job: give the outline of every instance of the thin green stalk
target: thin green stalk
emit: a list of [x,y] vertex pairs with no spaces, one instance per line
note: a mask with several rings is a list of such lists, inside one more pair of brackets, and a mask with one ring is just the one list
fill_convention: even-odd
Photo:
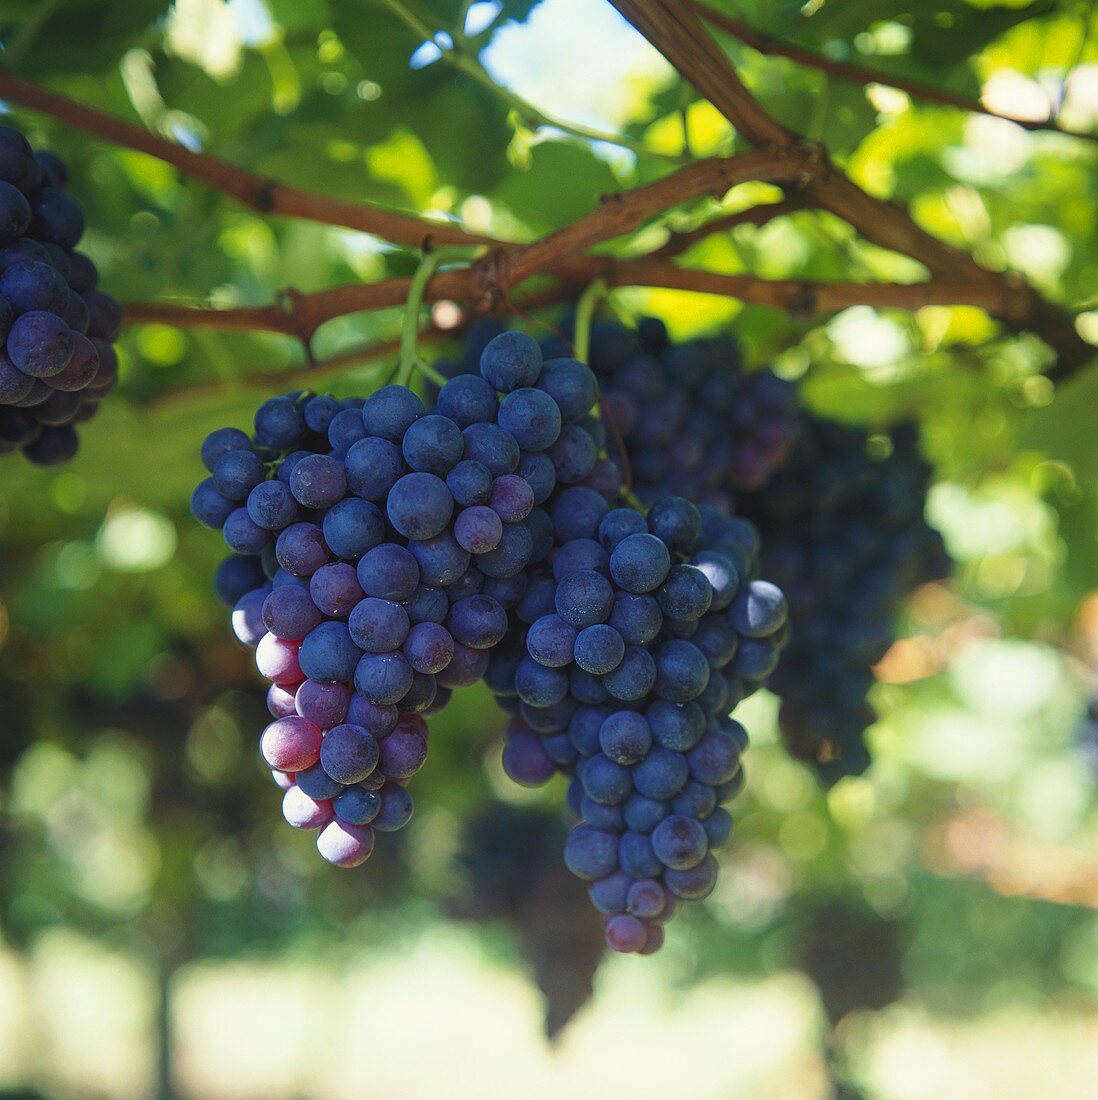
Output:
[[463,51],[468,47],[468,37],[465,30],[470,9],[477,0],[463,0],[455,21],[453,36],[456,50]]
[[419,362],[419,373],[432,382],[441,388],[449,380],[440,372],[426,363]]
[[468,259],[471,254],[470,249],[456,248],[439,248],[424,254],[410,283],[402,324],[399,363],[395,380],[397,384],[407,386],[416,370],[424,371],[429,369],[419,360],[417,349],[419,330],[419,319],[427,286],[431,278],[441,264],[458,259]]
[[693,98],[693,92],[689,85],[684,83],[680,88],[678,113],[682,131],[682,154],[684,158],[692,158],[693,152],[690,131],[689,111]]
[[591,328],[595,310],[598,304],[608,293],[607,285],[604,279],[599,278],[590,283],[578,300],[576,306],[573,345],[575,358],[580,361],[586,363],[589,357]]
[[616,299],[607,293],[605,301],[607,306],[610,311],[624,327],[631,329],[635,328],[637,323],[636,317],[625,308],[620,301]]
[[659,153],[628,137],[569,122],[550,115],[515,93],[497,83],[475,56],[457,49],[446,49],[438,41],[439,33],[446,33],[457,43],[462,37],[444,27],[432,28],[405,5],[402,0],[378,0],[411,30],[425,40],[434,42],[440,50],[443,60],[481,85],[501,99],[528,123],[536,127],[550,127],[589,141],[611,144],[628,149],[636,154],[660,158],[682,163],[683,157]]

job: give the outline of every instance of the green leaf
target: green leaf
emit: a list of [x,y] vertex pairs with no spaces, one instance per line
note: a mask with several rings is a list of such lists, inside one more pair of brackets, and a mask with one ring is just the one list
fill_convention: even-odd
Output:
[[1095,444],[1095,412],[1098,408],[1098,371],[1093,364],[1069,380],[1057,386],[1053,400],[1043,407],[1030,412],[1019,435],[1019,445],[1024,448],[1033,449],[1067,464],[1078,479],[1098,481],[1098,448]]
[[537,231],[545,231],[595,209],[600,194],[617,191],[618,185],[608,166],[580,142],[571,140],[549,140],[535,146],[532,151],[532,166],[529,172],[513,172],[494,193],[493,198],[502,202],[516,215]]

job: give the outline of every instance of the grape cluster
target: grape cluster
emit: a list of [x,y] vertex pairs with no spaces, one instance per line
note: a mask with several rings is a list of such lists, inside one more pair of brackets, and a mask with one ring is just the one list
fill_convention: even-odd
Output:
[[770,686],[782,699],[779,722],[793,755],[813,763],[828,782],[864,771],[870,761],[863,734],[876,717],[866,697],[874,681],[873,668],[894,641],[894,620],[901,603],[916,585],[948,576],[949,564],[940,535],[926,524],[923,512],[931,468],[918,456],[916,431],[902,424],[892,432],[890,454],[878,460],[871,456],[865,431],[807,416],[793,456],[762,491],[739,497],[740,511],[755,522],[761,534],[763,566],[788,595],[793,637]]
[[453,689],[484,679],[512,716],[504,766],[522,784],[542,783],[559,771],[571,776],[570,805],[581,820],[566,842],[566,865],[591,885],[590,895],[606,919],[606,941],[617,950],[652,952],[681,900],[706,896],[717,868],[710,851],[728,836],[732,819],[718,804],[737,791],[746,733],[727,715],[771,673],[785,639],[785,600],[776,586],[756,579],[758,537],[750,522],[676,496],[655,502],[647,513],[620,506],[621,474],[606,453],[595,375],[586,365],[565,357],[545,359],[537,341],[519,332],[499,332],[482,342],[477,376],[456,369],[429,410],[411,390],[389,385],[362,402],[299,394],[270,400],[257,412],[254,438],[232,428],[214,432],[202,449],[209,476],[196,490],[191,506],[198,520],[221,531],[234,554],[219,568],[216,583],[241,640],[255,646],[258,666],[273,683],[268,699],[275,720],[262,735],[262,753],[286,792],[284,810],[291,825],[321,829],[317,846],[328,861],[350,867],[369,857],[375,829],[404,823],[412,806],[403,784],[426,759],[426,716],[440,709]]
[[256,647],[257,666],[272,683],[267,700],[275,720],[262,735],[262,752],[285,793],[283,814],[296,827],[321,829],[317,844],[324,858],[343,867],[363,862],[372,850],[373,830],[398,828],[410,817],[413,803],[403,785],[425,762],[428,729],[422,716],[441,709],[454,688],[477,682],[487,669],[487,652],[508,630],[507,610],[525,591],[527,568],[552,550],[552,522],[540,504],[585,465],[573,452],[559,402],[594,402],[594,379],[579,363],[543,364],[536,344],[520,334],[505,334],[484,352],[481,377],[461,376],[444,386],[432,411],[408,388],[387,385],[364,401],[299,394],[269,400],[256,413],[254,438],[229,427],[208,436],[201,453],[210,476],[195,489],[191,510],[204,525],[220,529],[233,554],[219,568],[214,585],[232,610],[239,639]]
[[590,363],[601,383],[609,416],[622,443],[637,495],[647,502],[676,491],[697,500],[715,500],[756,523],[761,534],[761,569],[788,594],[793,640],[769,686],[782,697],[781,728],[793,753],[815,765],[827,782],[864,771],[870,761],[863,734],[876,717],[866,697],[875,679],[872,668],[894,640],[894,621],[903,600],[917,584],[949,576],[949,562],[939,535],[927,526],[923,515],[930,470],[919,458],[913,428],[903,424],[894,432],[892,456],[880,462],[869,457],[867,433],[813,417],[798,408],[795,389],[766,370],[742,376],[736,342],[728,338],[671,345],[661,321],[645,318],[634,333],[610,322],[593,327]]
[[727,841],[733,821],[721,804],[735,795],[744,781],[739,759],[748,741],[745,729],[727,715],[771,674],[786,640],[786,600],[773,584],[755,578],[758,540],[752,525],[709,504],[700,509],[681,497],[658,500],[645,515],[632,508],[612,508],[588,487],[573,487],[560,492],[551,509],[556,550],[551,563],[533,571],[506,642],[491,653],[487,682],[511,715],[504,754],[505,771],[520,784],[538,786],[560,771],[571,777],[567,801],[580,821],[569,835],[564,857],[571,871],[589,883],[589,897],[604,918],[607,944],[616,951],[650,953],[662,945],[664,925],[684,901],[703,898],[714,888],[717,866],[711,850]]
[[34,152],[24,136],[11,126],[0,126],[0,455],[21,449],[29,461],[46,467],[71,460],[79,445],[74,425],[90,419],[117,381],[118,363],[112,344],[121,325],[121,311],[116,300],[96,289],[98,274],[94,263],[76,248],[85,227],[80,205],[64,190],[69,175],[63,162],[50,152]]
[[[747,739],[743,727],[727,716],[774,668],[787,635],[785,598],[773,584],[755,579],[759,540],[753,526],[712,502],[699,508],[679,495],[656,500],[645,515],[631,507],[614,508],[622,485],[616,464],[602,454],[609,443],[603,422],[590,414],[595,395],[584,391],[584,402],[561,403],[572,422],[570,453],[585,456],[570,471],[572,485],[559,485],[549,504],[554,549],[550,560],[531,569],[525,593],[512,612],[508,637],[492,651],[486,679],[509,713],[504,769],[519,783],[536,787],[560,771],[571,777],[568,804],[581,821],[569,836],[564,855],[571,870],[590,884],[589,896],[604,918],[607,943],[617,951],[651,953],[662,944],[663,927],[683,901],[705,897],[715,884],[716,862],[710,850],[726,841],[732,820],[720,803],[732,797],[743,783],[739,760]],[[651,354],[667,334],[648,324],[648,358],[639,355],[637,342],[614,325],[597,328],[603,351],[591,363],[635,368],[634,378],[656,362]],[[469,338],[464,355],[444,369],[455,377],[470,369],[482,331]],[[693,356],[700,372],[713,368],[699,346]],[[614,357],[611,336],[624,335],[622,355]],[[550,354],[564,348],[549,340],[542,347]],[[663,391],[651,390],[635,399],[660,398]],[[728,349],[716,345],[706,350],[715,357]],[[684,471],[683,485],[698,481]]]

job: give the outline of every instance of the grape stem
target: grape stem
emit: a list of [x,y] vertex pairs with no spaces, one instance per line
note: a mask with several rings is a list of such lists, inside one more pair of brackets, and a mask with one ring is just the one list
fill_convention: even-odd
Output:
[[962,249],[947,244],[919,226],[904,207],[867,193],[829,160],[828,151],[779,121],[745,85],[739,74],[702,20],[713,22],[709,8],[702,9],[698,0],[609,0],[612,5],[669,61],[679,74],[732,123],[741,139],[758,149],[795,146],[814,147],[829,169],[808,179],[802,191],[815,207],[841,217],[868,241],[920,261],[937,279],[960,280],[974,284],[1012,286],[1030,300],[1021,308],[988,311],[1010,330],[1029,329],[1045,340],[1056,354],[1056,362],[1045,374],[1059,381],[1084,368],[1094,357],[1096,349],[1077,332],[1070,312],[1042,298],[1019,274],[989,270]]
[[[612,257],[583,256],[558,261],[548,271],[560,278],[542,297],[544,303],[573,300],[579,287],[601,276],[609,286],[655,287],[717,295],[779,310],[798,318],[841,311],[857,304],[882,309],[917,309],[935,305],[968,305],[993,313],[1008,313],[1024,328],[1030,298],[1023,287],[1006,287],[992,282],[930,281],[912,283],[793,280],[772,280],[748,274],[726,274],[681,267],[671,262],[642,259],[621,261]],[[299,296],[292,311],[278,306],[251,306],[220,308],[172,302],[125,302],[122,307],[128,323],[160,323],[188,329],[210,328],[237,331],[269,331],[302,338],[336,317],[404,305],[410,289],[410,279],[398,277],[369,284],[351,284]],[[480,311],[497,305],[497,298],[486,298],[481,269],[475,264],[469,268],[437,271],[423,295],[426,301],[450,300],[463,302]],[[505,307],[509,298],[501,293],[498,299]]]
[[590,283],[576,302],[573,344],[575,358],[581,362],[587,363],[589,359],[591,328],[595,311],[599,302],[608,297],[609,291],[605,279],[600,277]]
[[402,325],[399,364],[396,376],[396,384],[407,386],[416,370],[431,375],[436,382],[440,377],[419,358],[417,348],[419,333],[419,318],[424,302],[428,283],[442,264],[448,261],[467,260],[471,257],[469,249],[453,248],[439,248],[425,252],[409,284]]
[[[551,292],[564,301],[580,285],[602,276],[610,286],[652,286],[714,294],[780,309],[798,317],[837,311],[856,304],[912,310],[931,305],[971,305],[986,311],[1010,332],[1033,331],[1057,356],[1045,376],[1059,382],[1084,369],[1094,358],[1095,347],[1080,335],[1071,311],[1044,298],[1018,274],[987,269],[966,252],[924,231],[901,205],[867,194],[829,160],[827,150],[784,125],[752,94],[702,21],[720,23],[698,0],[610,0],[694,88],[728,118],[752,151],[690,163],[656,180],[603,198],[598,208],[528,244],[498,240],[403,211],[308,192],[189,149],[0,68],[0,99],[36,110],[87,133],[153,156],[265,215],[297,217],[371,233],[409,250],[429,244],[491,244],[491,254],[465,271],[438,272],[424,299],[453,298],[485,311],[507,303],[510,290],[535,276],[553,276]],[[657,255],[627,260],[591,252],[598,244],[633,234],[646,223],[700,198],[718,198],[748,179],[774,183],[809,208],[837,215],[869,242],[919,261],[930,271],[931,280],[914,284],[817,283],[682,269]],[[389,279],[370,286],[335,287],[312,294],[287,293],[280,304],[218,310],[168,303],[133,303],[126,308],[127,320],[252,331],[275,331],[307,341],[325,321],[351,313],[402,305],[411,286],[408,279]],[[479,60],[442,44],[443,56],[479,66]],[[615,140],[615,136],[590,133],[589,140]],[[432,26],[413,15],[433,40]],[[669,243],[672,251],[688,243],[680,238]],[[383,0],[394,12],[404,4]]]

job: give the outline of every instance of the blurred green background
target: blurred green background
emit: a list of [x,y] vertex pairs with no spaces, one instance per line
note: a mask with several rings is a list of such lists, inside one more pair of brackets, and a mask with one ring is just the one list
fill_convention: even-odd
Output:
[[[957,562],[955,581],[916,592],[879,676],[873,769],[826,792],[781,749],[765,693],[737,713],[753,732],[748,781],[716,894],[678,919],[660,956],[598,961],[598,922],[554,855],[561,790],[532,794],[508,786],[498,762],[502,715],[475,689],[434,722],[430,763],[414,782],[418,815],[357,873],[332,870],[286,825],[254,749],[266,716],[260,685],[209,590],[221,543],[186,514],[202,434],[223,423],[246,427],[258,399],[297,383],[303,352],[282,337],[131,326],[122,338],[123,386],[83,433],[77,461],[52,473],[6,458],[0,486],[0,1095],[64,1097],[680,1097],[684,1100],[1088,1098],[1098,1095],[1098,726],[1085,720],[1098,660],[1098,376],[1092,368],[1055,390],[1039,373],[1049,360],[1036,339],[1006,335],[977,310],[941,308],[799,320],[714,297],[636,290],[615,293],[620,310],[661,315],[678,337],[733,327],[754,363],[773,363],[816,410],[872,426],[915,416],[938,477],[928,508]],[[668,161],[538,127],[514,95],[561,119],[616,132],[667,156],[732,151],[732,130],[601,0],[411,5],[432,30],[465,20],[472,52],[513,99],[454,69],[386,4],[357,0],[8,0],[0,14],[1,60],[23,75],[189,145],[307,188],[462,219],[469,228],[527,239],[591,209],[598,194],[666,172]],[[993,266],[1020,269],[1047,295],[1080,310],[1079,332],[1098,343],[1098,145],[914,101],[881,85],[846,84],[722,40],[751,86],[781,118],[827,144],[863,187],[908,203],[921,224]],[[11,107],[13,121],[69,162],[105,287],[121,299],[262,304],[287,285],[305,290],[411,272],[416,257],[361,235],[254,215],[154,161]],[[1098,122],[1098,17],[1089,3],[964,0],[889,6],[866,0],[768,4],[744,0],[738,15],[833,58],[855,60],[977,97],[997,109],[1094,131]],[[915,279],[920,265],[863,243],[837,219],[807,212],[704,240],[685,257],[692,266],[778,277]],[[762,184],[675,212],[617,249],[646,252],[676,229],[777,195]],[[318,356],[397,333],[398,312],[347,317],[320,330]],[[351,366],[323,379],[339,394],[363,392],[365,374]]]

